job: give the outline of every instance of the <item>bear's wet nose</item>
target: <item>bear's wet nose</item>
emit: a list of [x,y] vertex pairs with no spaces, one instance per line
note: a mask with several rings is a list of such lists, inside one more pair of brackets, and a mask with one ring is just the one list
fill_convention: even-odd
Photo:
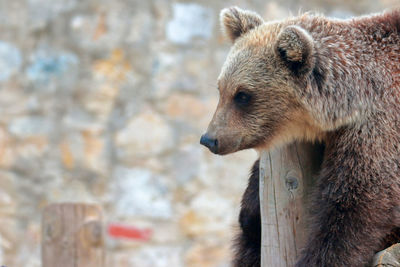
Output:
[[210,138],[210,137],[207,133],[203,135],[202,135],[200,140],[200,144],[201,144],[207,147],[211,152],[216,153],[217,153],[218,145],[218,140],[216,139]]

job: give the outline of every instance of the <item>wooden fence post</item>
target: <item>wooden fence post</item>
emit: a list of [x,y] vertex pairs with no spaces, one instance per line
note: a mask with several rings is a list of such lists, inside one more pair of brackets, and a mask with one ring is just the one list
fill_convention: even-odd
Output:
[[304,244],[306,235],[304,205],[310,192],[310,188],[313,183],[313,176],[319,170],[322,159],[322,151],[321,146],[302,143],[295,143],[293,144],[270,152],[264,151],[261,154],[260,167],[260,195],[262,226],[261,266],[266,267],[290,267],[294,266],[296,258],[301,248]]
[[104,267],[105,250],[104,249],[102,215],[101,209],[98,205],[84,204],[78,203],[74,204],[70,203],[63,203],[59,204],[52,204],[46,207],[43,213],[42,222],[42,267]]

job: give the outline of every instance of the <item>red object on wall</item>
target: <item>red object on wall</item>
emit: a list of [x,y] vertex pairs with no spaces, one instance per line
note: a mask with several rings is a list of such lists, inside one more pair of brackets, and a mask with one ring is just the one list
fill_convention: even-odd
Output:
[[152,234],[152,230],[150,229],[140,229],[136,227],[113,223],[108,225],[108,233],[111,237],[115,238],[119,238],[130,239],[141,241],[148,241],[150,238]]

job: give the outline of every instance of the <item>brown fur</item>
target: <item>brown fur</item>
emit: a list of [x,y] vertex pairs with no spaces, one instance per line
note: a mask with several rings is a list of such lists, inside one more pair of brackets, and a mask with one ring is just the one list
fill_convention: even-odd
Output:
[[260,265],[261,251],[260,253],[261,245],[261,217],[260,212],[259,189],[259,159],[253,164],[251,175],[248,182],[248,186],[245,191],[242,200],[239,218],[240,231],[234,243],[235,257],[233,263],[234,267],[259,267]]
[[[258,15],[235,8],[221,12],[223,26],[234,44],[222,69],[218,82],[220,93],[220,102],[208,129],[208,135],[218,141],[217,154],[225,154],[248,148],[269,148],[298,140],[322,140],[326,146],[324,158],[314,197],[309,240],[296,266],[363,266],[368,263],[375,252],[385,247],[387,238],[400,227],[400,70],[400,10],[348,20],[335,20],[307,14],[279,22],[261,23]],[[244,255],[239,255],[235,262],[249,262],[253,259],[238,259]],[[238,252],[247,251],[239,241]],[[259,262],[252,265],[236,264],[235,266],[258,266]],[[397,237],[394,233],[391,237],[398,241]]]
[[[259,159],[253,165],[251,174],[249,178],[248,185],[242,198],[241,208],[239,218],[240,231],[239,232],[234,243],[234,248],[235,254],[233,262],[233,266],[238,267],[260,267],[261,230],[261,221],[259,195]],[[393,244],[400,242],[400,227],[397,227],[390,232],[384,239],[382,248],[390,247]],[[316,148],[318,153],[323,153],[323,146],[316,146]]]

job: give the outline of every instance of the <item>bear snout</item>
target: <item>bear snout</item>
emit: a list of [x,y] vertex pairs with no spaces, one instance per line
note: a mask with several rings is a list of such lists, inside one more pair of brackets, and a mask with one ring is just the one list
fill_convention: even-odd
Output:
[[201,144],[207,147],[211,152],[216,154],[218,150],[218,140],[210,137],[207,133],[203,135],[202,135],[200,140],[200,144]]

